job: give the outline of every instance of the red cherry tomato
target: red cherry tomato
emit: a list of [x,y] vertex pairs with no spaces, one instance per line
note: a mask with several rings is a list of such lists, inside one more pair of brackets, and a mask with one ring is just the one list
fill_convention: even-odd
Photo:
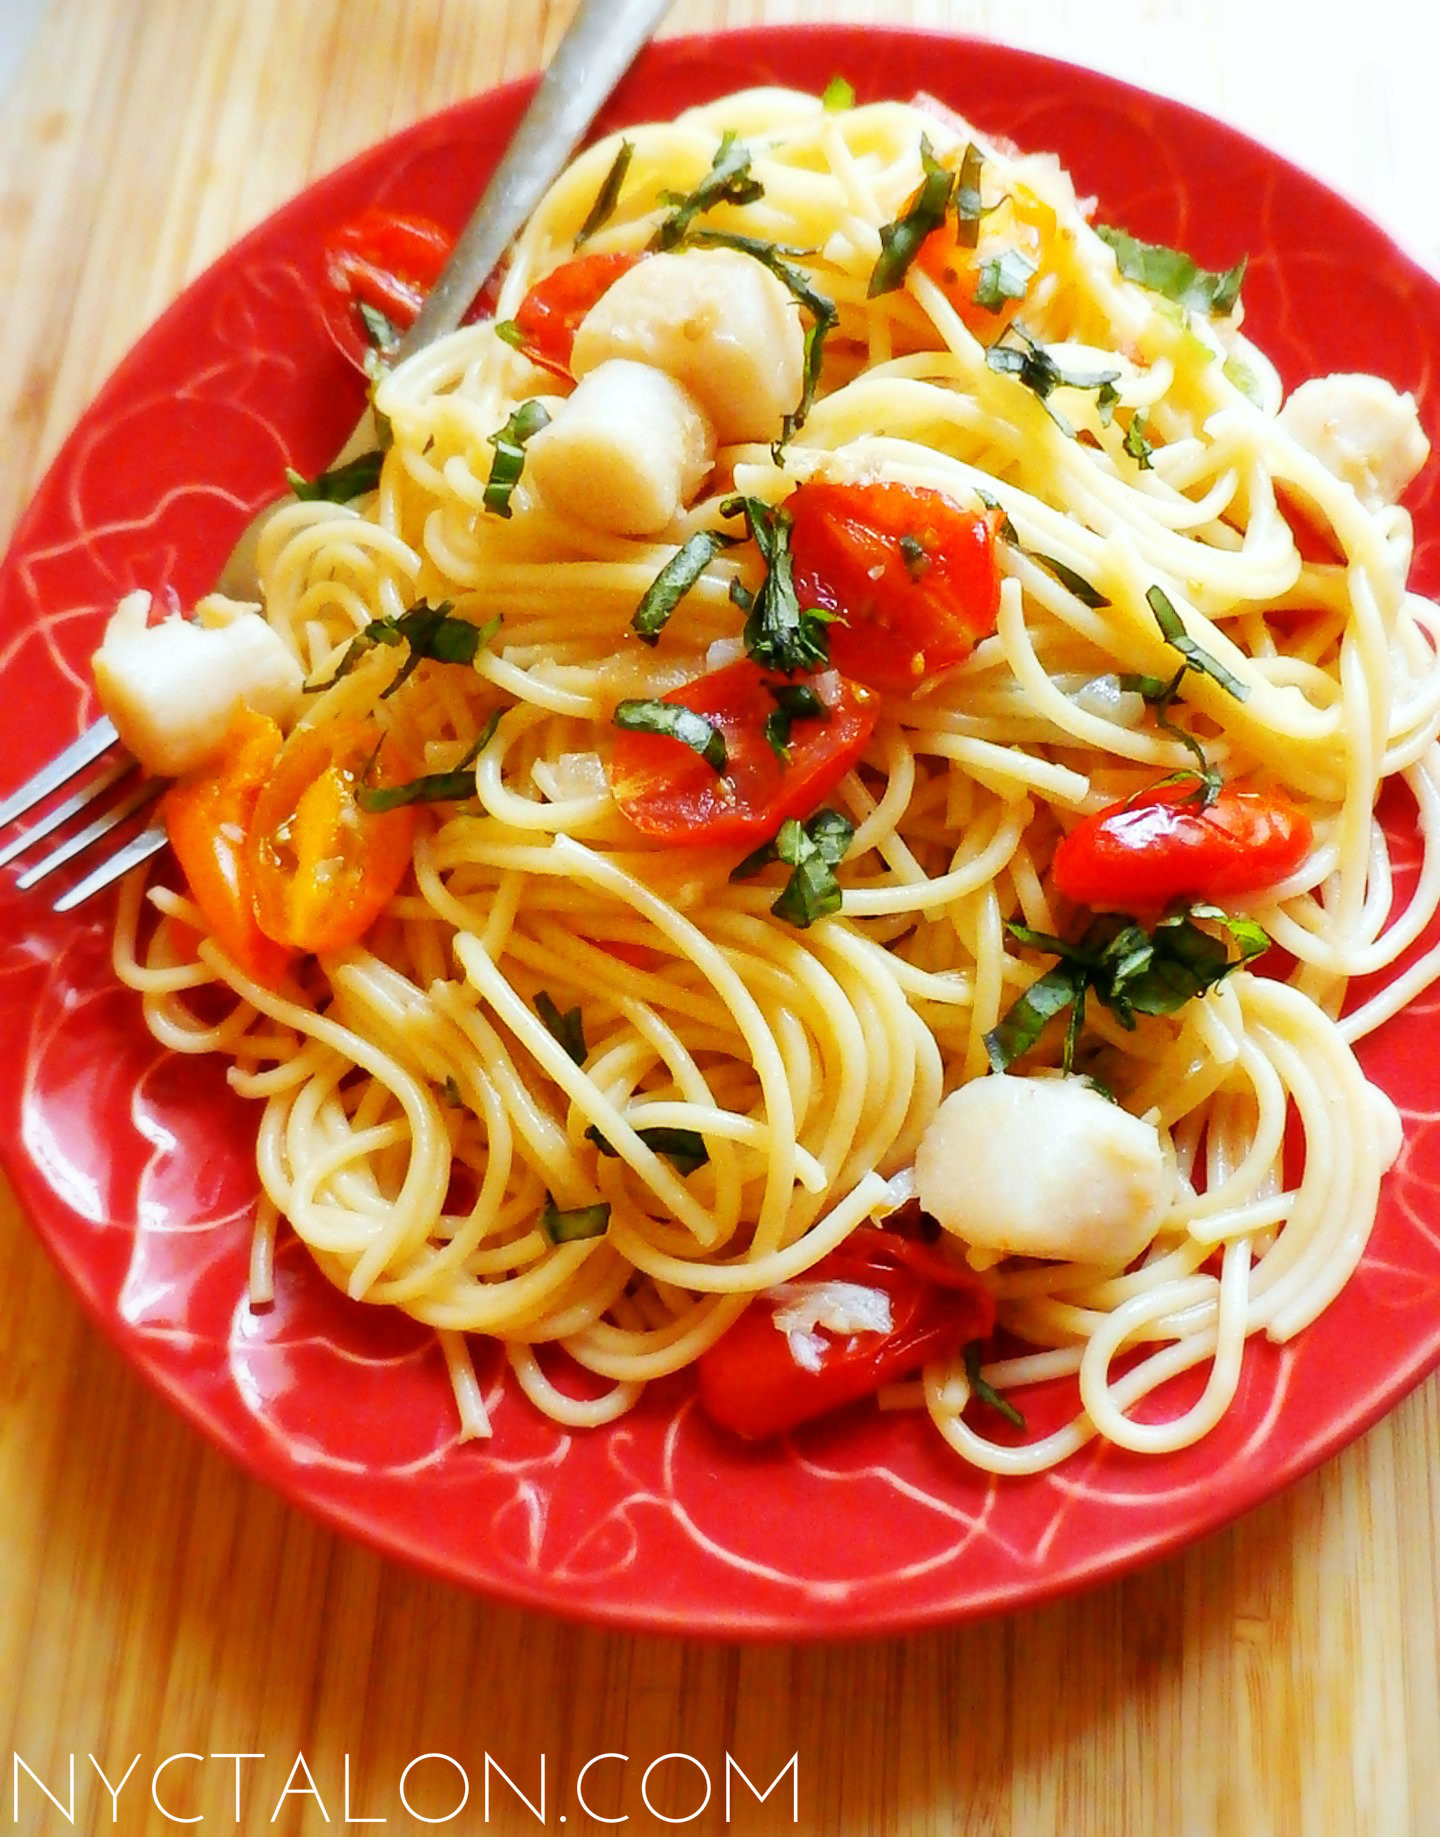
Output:
[[891,482],[848,484],[818,482],[801,486],[786,503],[793,521],[791,544],[795,584],[801,607],[820,606],[840,616],[829,628],[831,661],[844,673],[883,691],[901,693],[966,659],[977,640],[995,630],[1000,580],[994,549],[1001,513],[967,511],[938,491]]
[[775,1326],[776,1301],[760,1296],[698,1361],[699,1399],[711,1420],[748,1440],[772,1437],[861,1398],[976,1339],[988,1338],[994,1326],[994,1299],[976,1275],[950,1265],[920,1243],[880,1228],[861,1227],[801,1279],[804,1283],[838,1281],[883,1291],[890,1305],[891,1330],[835,1334],[820,1326],[814,1333],[822,1345],[814,1371],[796,1360],[788,1335]]
[[357,309],[361,303],[383,314],[402,333],[413,322],[449,256],[454,238],[431,220],[371,206],[356,218],[333,231],[324,246],[325,271],[330,290],[327,315],[328,328],[343,354],[362,369],[373,344]]
[[1062,840],[1052,860],[1054,886],[1069,899],[1089,907],[1161,907],[1176,899],[1222,897],[1261,891],[1282,881],[1299,867],[1311,847],[1312,829],[1305,814],[1274,793],[1224,789],[1206,806],[1185,783],[1159,785],[1088,817]]
[[580,255],[533,283],[514,316],[522,340],[520,348],[539,365],[567,378],[575,335],[581,322],[608,289],[643,257],[640,252]]
[[613,794],[627,817],[642,832],[663,841],[705,845],[750,844],[771,837],[788,817],[808,817],[859,757],[873,729],[878,709],[873,695],[831,671],[809,682],[829,711],[827,719],[795,718],[785,761],[779,758],[765,734],[765,722],[778,706],[771,689],[792,686],[785,677],[767,674],[745,658],[667,693],[661,700],[706,715],[724,734],[728,761],[722,775],[682,742],[665,735],[618,731],[607,770]]

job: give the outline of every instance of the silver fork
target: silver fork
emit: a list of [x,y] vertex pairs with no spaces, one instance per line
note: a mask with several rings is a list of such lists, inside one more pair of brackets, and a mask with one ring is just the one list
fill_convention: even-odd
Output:
[[[399,342],[397,361],[458,326],[483,283],[571,155],[608,97],[671,5],[673,0],[581,0],[503,157],[414,324]],[[122,748],[112,722],[104,716],[0,802],[0,831],[17,822],[92,767],[78,787],[0,848],[1,868],[96,804],[98,814],[18,876],[16,887],[27,890],[156,803],[167,781],[140,775],[136,761]],[[160,850],[167,843],[163,823],[152,822],[132,835],[52,904],[56,912],[69,911]],[[256,537],[275,506],[264,506],[242,534],[218,578],[218,587],[235,597],[253,598]],[[374,442],[369,410],[339,456],[342,460]]]

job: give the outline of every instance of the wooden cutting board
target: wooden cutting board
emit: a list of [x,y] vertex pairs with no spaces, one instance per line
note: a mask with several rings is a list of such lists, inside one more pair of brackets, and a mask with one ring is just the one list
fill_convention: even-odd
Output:
[[[1424,1837],[1440,1829],[1440,1667],[1437,1663],[1437,1396],[1433,1382],[1326,1469],[1228,1530],[1134,1579],[1006,1620],[916,1638],[826,1648],[718,1646],[583,1630],[421,1581],[313,1524],[237,1473],[172,1416],[86,1324],[4,1189],[0,1211],[0,1827],[48,1833],[72,1828],[26,1769],[62,1796],[74,1756],[79,1830],[173,1831],[159,1804],[212,1828],[311,1832],[346,1826],[367,1819],[419,1831],[399,1796],[406,1763],[428,1752],[494,1756],[533,1800],[542,1753],[555,1779],[605,1751],[590,1802],[639,1831],[668,1829],[642,1797],[644,1768],[667,1752],[703,1757],[716,1771],[717,1797],[684,1828],[992,1837]],[[0,534],[7,534],[56,445],[125,348],[190,276],[307,179],[426,111],[538,65],[570,14],[561,0],[49,0],[7,17],[17,40],[31,9],[40,21],[0,113],[0,271],[6,303]],[[1107,0],[1105,7],[991,0],[678,0],[673,31],[793,19],[874,20],[986,31],[1163,88],[1226,114],[1365,199],[1440,267],[1436,115],[1415,0],[1309,5],[1302,29],[1288,0]],[[797,1756],[798,1827],[787,1782],[762,1806],[740,1793],[727,1827],[718,1768],[726,1751],[765,1784],[778,1757]],[[545,1827],[497,1780],[489,1827],[507,1833],[559,1827],[553,1788]],[[649,1796],[673,1820],[698,1803],[698,1777],[674,1762]],[[416,1810],[437,1817],[455,1803],[441,1762],[407,1786]],[[136,1756],[116,1817],[89,1755],[117,1782]],[[252,1761],[176,1759],[149,1791],[159,1763],[186,1754],[263,1756]],[[450,1829],[486,1829],[477,1795]],[[606,1830],[569,1807],[569,1831]]]

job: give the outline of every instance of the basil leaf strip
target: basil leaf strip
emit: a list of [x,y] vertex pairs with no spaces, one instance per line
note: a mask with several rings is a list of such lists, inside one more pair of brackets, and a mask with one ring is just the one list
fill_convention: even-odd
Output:
[[397,691],[423,660],[472,665],[480,649],[492,641],[502,627],[499,614],[482,626],[452,615],[449,600],[433,607],[426,602],[419,602],[397,617],[372,620],[346,647],[331,678],[319,684],[306,684],[306,693],[316,693],[329,688],[351,672],[366,654],[377,647],[408,646],[408,655],[399,673],[383,693],[382,700]]
[[380,813],[400,806],[443,801],[461,801],[475,795],[474,763],[497,730],[502,710],[496,709],[458,765],[449,771],[428,774],[395,786],[372,786],[362,782],[356,789],[356,803],[369,813]]
[[1007,301],[1024,299],[1030,281],[1038,270],[1038,265],[1016,249],[1008,249],[982,262],[979,279],[972,297],[974,304],[994,313],[1002,310]]
[[322,472],[312,481],[294,469],[287,466],[285,476],[294,496],[301,501],[321,501],[344,504],[376,489],[380,480],[384,455],[377,447],[344,464]]
[[[637,1129],[636,1134],[653,1152],[668,1159],[683,1178],[709,1162],[708,1150],[699,1131],[663,1126],[650,1126]],[[602,1155],[618,1159],[618,1151],[593,1124],[585,1132],[587,1139],[591,1140]]]
[[545,1204],[540,1217],[540,1225],[554,1245],[602,1237],[608,1228],[611,1210],[609,1203],[601,1203],[565,1210],[558,1209],[552,1196],[547,1192]]
[[1025,550],[1032,560],[1042,566],[1064,585],[1081,603],[1092,609],[1101,609],[1110,605],[1111,601],[1076,571],[1058,559],[1036,551]]
[[642,598],[630,624],[643,643],[654,646],[675,608],[700,579],[710,562],[721,549],[732,545],[736,539],[714,531],[700,531],[688,539],[662,568]]
[[957,217],[956,240],[959,245],[973,249],[977,247],[980,221],[986,213],[981,196],[981,182],[983,171],[983,156],[972,141],[967,145],[962,160],[955,192],[955,202]]
[[1234,267],[1217,273],[1198,266],[1188,254],[1163,245],[1145,242],[1118,228],[1097,224],[1097,234],[1114,250],[1121,274],[1181,306],[1216,316],[1229,315],[1238,299],[1248,260],[1244,257]]
[[1145,431],[1147,417],[1144,411],[1136,410],[1123,437],[1123,450],[1135,460],[1139,470],[1152,469],[1153,446],[1146,436]]
[[826,807],[803,824],[796,817],[785,820],[775,837],[741,861],[730,874],[731,881],[749,878],[776,860],[792,866],[792,873],[770,909],[772,913],[801,929],[841,909],[843,894],[833,870],[843,858],[854,836],[854,825],[840,813]]
[[488,441],[496,450],[483,496],[484,509],[492,514],[508,519],[512,514],[510,498],[523,472],[525,443],[549,423],[551,415],[538,400],[531,399],[519,405],[506,422]]
[[1158,585],[1153,585],[1147,590],[1146,597],[1164,638],[1184,658],[1185,667],[1198,674],[1208,676],[1240,702],[1248,699],[1250,688],[1188,635],[1178,612],[1168,597]]
[[792,728],[794,721],[804,719],[827,721],[831,711],[809,684],[766,685],[777,705],[767,717],[764,726],[765,738],[781,764],[788,762]]
[[578,1004],[563,1013],[548,992],[541,990],[533,1000],[536,1013],[554,1039],[560,1044],[574,1064],[582,1068],[588,1054],[581,1010]]
[[997,1411],[1018,1430],[1025,1431],[1026,1420],[1022,1412],[990,1384],[981,1374],[982,1341],[976,1340],[966,1344],[963,1352],[965,1372],[972,1396],[979,1402]]
[[997,373],[1013,375],[1041,401],[1064,432],[1072,432],[1067,422],[1050,406],[1048,398],[1057,387],[1068,387],[1083,390],[1099,390],[1118,381],[1122,372],[1117,370],[1091,373],[1066,372],[1057,365],[1047,351],[1016,323],[1008,330],[1022,341],[1022,346],[1008,345],[998,342],[986,348],[986,365]]
[[385,360],[399,343],[401,334],[394,322],[383,312],[364,301],[356,301],[357,310],[367,337],[374,353]]
[[755,201],[764,195],[763,185],[750,174],[751,154],[745,144],[739,141],[733,131],[725,131],[709,170],[695,190],[687,195],[668,192],[662,194],[662,202],[675,207],[672,213],[656,230],[649,245],[652,250],[671,250],[683,241],[694,218],[721,203],[744,205]]
[[[792,517],[783,507],[773,507],[757,498],[733,497],[720,505],[722,517],[742,515],[767,567],[766,578],[746,609],[744,638],[747,654],[762,667],[787,676],[825,668],[829,659],[827,625],[833,615],[819,608],[801,609],[794,584],[790,542]],[[738,604],[744,601],[731,590]]]
[[880,233],[882,247],[868,283],[867,298],[874,298],[901,287],[911,265],[927,237],[944,223],[956,181],[955,175],[936,160],[928,138],[921,136],[921,157],[924,177],[905,214],[882,227]]
[[592,207],[575,238],[573,246],[577,249],[600,229],[614,212],[618,203],[621,190],[635,150],[633,141],[623,140],[602,184]]
[[841,76],[837,75],[831,78],[822,94],[821,101],[826,112],[834,113],[847,111],[855,106],[856,92],[850,82]]
[[681,704],[646,698],[627,698],[618,704],[612,717],[614,725],[628,731],[650,733],[671,738],[690,748],[719,774],[723,774],[728,761],[723,730],[707,717]]

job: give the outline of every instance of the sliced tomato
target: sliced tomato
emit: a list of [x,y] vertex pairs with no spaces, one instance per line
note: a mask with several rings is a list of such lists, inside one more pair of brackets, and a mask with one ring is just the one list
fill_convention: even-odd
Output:
[[402,333],[411,325],[449,257],[454,238],[430,219],[372,206],[331,233],[324,246],[325,273],[331,291],[327,300],[327,326],[343,354],[362,369],[373,345],[357,309],[361,303],[384,315]]
[[664,841],[708,845],[751,844],[773,836],[787,817],[808,817],[861,754],[873,730],[879,706],[867,690],[832,671],[809,681],[827,711],[826,719],[798,718],[791,728],[786,759],[780,759],[766,735],[766,722],[778,706],[772,690],[792,688],[791,678],[766,673],[744,658],[666,694],[661,700],[701,713],[723,732],[728,758],[721,774],[681,741],[660,734],[618,731],[607,770],[612,792],[627,817],[643,833]]
[[861,1227],[795,1284],[840,1282],[882,1292],[889,1307],[890,1329],[837,1333],[819,1326],[807,1340],[808,1364],[797,1359],[789,1334],[776,1326],[775,1314],[785,1300],[761,1295],[697,1362],[702,1407],[714,1422],[749,1440],[773,1437],[877,1391],[884,1385],[909,1375],[931,1360],[952,1355],[970,1341],[988,1337],[994,1326],[994,1300],[978,1276],[948,1264],[920,1243],[878,1227]]
[[1312,826],[1304,813],[1276,793],[1225,788],[1207,805],[1194,795],[1194,786],[1183,782],[1159,785],[1086,818],[1062,840],[1053,857],[1051,875],[1055,888],[1073,901],[1094,908],[1157,908],[1186,897],[1215,899],[1261,891],[1282,882],[1300,866],[1312,846]]
[[802,485],[785,504],[793,520],[791,544],[796,591],[802,608],[818,606],[838,614],[829,628],[831,662],[843,673],[882,691],[903,693],[967,658],[977,640],[995,630],[1001,580],[994,550],[1001,513],[967,511],[939,491],[886,481],[862,484],[816,482]]
[[584,318],[608,289],[644,256],[641,252],[591,253],[574,258],[532,284],[514,317],[522,341],[520,347],[536,364],[568,378],[575,334]]
[[[953,221],[948,221],[925,239],[916,258],[919,266],[940,286],[965,324],[984,344],[992,343],[1021,310],[1058,228],[1054,210],[1024,185],[1016,183],[979,221],[975,248],[958,242]],[[982,305],[975,300],[991,264],[1025,283],[1019,295],[1000,294],[993,305]],[[1018,264],[1004,264],[1007,254],[1021,258]]]
[[281,731],[273,720],[242,706],[234,717],[217,760],[178,779],[166,791],[161,808],[167,834],[190,891],[216,941],[245,973],[266,987],[275,987],[283,976],[294,953],[265,934],[256,920],[253,880],[245,846],[255,807],[283,745]]
[[363,778],[382,785],[409,775],[389,776],[377,758],[380,732],[369,719],[345,718],[292,733],[256,803],[248,843],[257,919],[266,935],[301,952],[335,951],[359,940],[379,916],[400,885],[411,862],[416,812],[407,804],[381,813],[364,811],[355,795]]

